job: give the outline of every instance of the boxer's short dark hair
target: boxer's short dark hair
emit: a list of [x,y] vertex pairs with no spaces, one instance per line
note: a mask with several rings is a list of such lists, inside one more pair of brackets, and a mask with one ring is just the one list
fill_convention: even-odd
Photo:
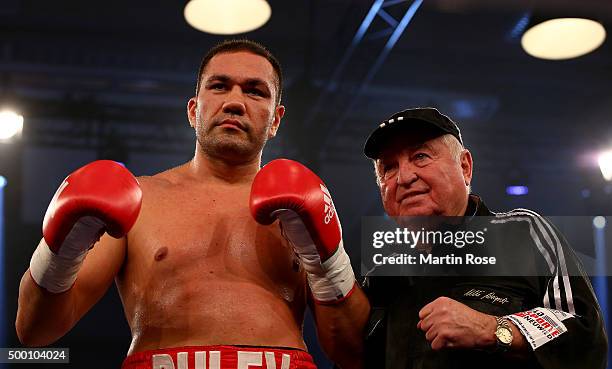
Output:
[[207,65],[214,56],[223,53],[227,53],[245,51],[264,57],[270,62],[276,75],[275,82],[274,80],[277,89],[276,104],[280,104],[282,92],[282,71],[280,63],[274,55],[264,46],[257,42],[246,39],[232,39],[230,40],[226,40],[218,44],[208,51],[208,52],[203,58],[201,62],[197,77],[196,90],[196,96],[198,95],[200,88],[202,75]]

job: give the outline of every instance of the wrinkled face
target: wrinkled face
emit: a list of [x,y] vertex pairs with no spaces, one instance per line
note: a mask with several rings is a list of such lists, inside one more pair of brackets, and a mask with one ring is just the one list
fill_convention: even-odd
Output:
[[376,161],[376,173],[379,180],[379,186],[384,208],[389,216],[421,216],[430,215],[463,216],[467,205],[468,187],[471,180],[472,170],[472,159],[469,151],[463,150],[458,161],[453,155],[450,148],[444,141],[442,136],[432,138],[416,135],[420,137],[400,135],[392,139]]
[[243,51],[218,54],[211,59],[202,75],[201,88],[197,96],[188,101],[188,117],[191,125],[195,130],[199,148],[208,156],[233,163],[242,163],[254,160],[259,156],[267,140],[275,136],[284,112],[284,107],[275,103],[277,94],[273,67],[264,57]]

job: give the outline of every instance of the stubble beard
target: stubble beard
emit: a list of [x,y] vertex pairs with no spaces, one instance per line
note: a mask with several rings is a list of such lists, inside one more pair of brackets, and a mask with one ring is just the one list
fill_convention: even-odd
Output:
[[233,165],[246,163],[255,159],[261,152],[267,141],[267,135],[271,125],[271,121],[267,123],[264,131],[258,136],[251,126],[245,125],[244,131],[239,132],[227,130],[218,126],[218,122],[214,120],[205,125],[201,118],[200,114],[196,114],[196,137],[201,151],[208,157],[223,161]]

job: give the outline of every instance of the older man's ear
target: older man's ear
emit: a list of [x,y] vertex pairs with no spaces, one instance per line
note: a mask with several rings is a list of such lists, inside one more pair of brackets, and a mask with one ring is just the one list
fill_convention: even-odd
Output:
[[461,154],[460,162],[465,183],[466,186],[469,186],[472,178],[473,160],[472,156],[469,150],[465,149]]

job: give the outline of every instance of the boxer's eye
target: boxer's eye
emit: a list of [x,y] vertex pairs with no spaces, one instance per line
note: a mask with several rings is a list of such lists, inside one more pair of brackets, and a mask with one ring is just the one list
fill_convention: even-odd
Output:
[[247,94],[261,97],[264,97],[264,93],[260,90],[256,88],[248,88],[250,89],[246,89],[245,93],[246,91]]
[[214,83],[210,85],[209,84],[209,89],[214,90],[225,90],[226,87],[225,84],[221,83]]

